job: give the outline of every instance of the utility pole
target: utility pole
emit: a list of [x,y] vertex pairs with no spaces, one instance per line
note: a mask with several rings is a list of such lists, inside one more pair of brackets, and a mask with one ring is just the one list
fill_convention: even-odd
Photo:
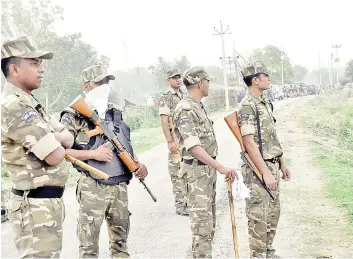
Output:
[[333,54],[331,51],[330,56],[330,86],[332,90],[333,87],[333,75],[332,66]]
[[233,41],[233,56],[234,60],[235,70],[237,74],[238,84],[239,87],[240,85],[240,73],[241,75],[240,70],[239,62],[238,60],[239,56],[236,56],[236,53],[234,43],[234,39]]
[[338,84],[339,76],[338,78],[339,72],[339,64],[340,60],[338,56],[338,49],[342,46],[340,45],[332,45],[332,47],[336,50],[336,54],[335,61],[337,64],[337,69],[336,82],[337,86]]
[[232,33],[227,32],[229,28],[229,24],[224,32],[222,23],[220,20],[220,31],[217,31],[215,27],[214,26],[214,30],[216,33],[212,35],[219,35],[221,36],[222,48],[222,57],[223,75],[224,82],[225,88],[226,109],[227,112],[229,109],[229,102],[228,91],[228,87],[226,65],[225,54],[224,39],[224,35],[226,34],[230,34]]

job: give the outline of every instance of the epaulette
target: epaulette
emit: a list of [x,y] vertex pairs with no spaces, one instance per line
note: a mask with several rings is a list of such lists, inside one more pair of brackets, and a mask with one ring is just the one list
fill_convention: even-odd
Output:
[[69,107],[66,107],[60,114],[60,121],[62,117],[65,113],[67,113],[71,114],[80,118],[84,118],[85,117],[73,109]]
[[184,99],[182,99],[177,105],[175,109],[178,110],[176,109],[187,110],[191,110],[191,103],[188,101]]
[[167,90],[163,91],[162,95],[163,93],[163,95],[167,95],[171,93],[170,90],[171,89],[165,89]]

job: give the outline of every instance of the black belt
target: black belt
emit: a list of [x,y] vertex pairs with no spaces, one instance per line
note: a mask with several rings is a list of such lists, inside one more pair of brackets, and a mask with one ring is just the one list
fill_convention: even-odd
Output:
[[[65,187],[57,186],[46,186],[42,187],[39,187],[35,189],[30,190],[27,197],[32,198],[61,198],[63,195]],[[14,195],[22,196],[24,195],[24,191],[23,190],[19,190],[12,188],[12,193],[16,194]]]
[[[182,163],[183,162],[186,164],[191,165],[193,162],[195,160],[197,161],[197,165],[203,166],[206,165],[206,164],[199,160],[195,159],[186,159],[182,159]],[[216,157],[211,157],[214,159],[216,159]]]
[[280,159],[280,156],[277,157],[276,157],[269,159],[264,159],[264,161],[272,163],[276,164],[274,163],[279,163]]

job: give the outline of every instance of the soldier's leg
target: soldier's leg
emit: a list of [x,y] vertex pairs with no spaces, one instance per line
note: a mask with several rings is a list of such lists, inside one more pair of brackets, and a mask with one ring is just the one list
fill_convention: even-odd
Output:
[[267,221],[269,205],[269,196],[262,186],[252,173],[247,167],[243,167],[242,172],[244,177],[245,183],[250,189],[251,193],[249,198],[246,199],[246,213],[248,220],[249,246],[250,248],[250,257],[266,258],[267,245]]
[[168,158],[168,169],[171,179],[173,187],[173,193],[175,200],[176,211],[184,215],[189,213],[185,212],[184,212],[186,200],[186,183],[184,178],[178,176],[178,173],[180,169],[180,166],[179,161],[176,155],[174,155],[170,152],[169,151]]
[[212,203],[212,210],[213,222],[213,226],[211,236],[212,241],[215,233],[216,225],[216,189],[217,175],[217,171],[215,169],[211,168],[210,169],[211,171],[215,171],[210,173],[213,174],[213,186]]
[[276,198],[275,200],[270,199],[269,212],[267,224],[267,258],[271,258],[276,257],[275,252],[275,250],[272,245],[273,243],[277,228],[280,216],[280,205],[279,182],[280,178],[279,165],[277,162],[276,164],[270,163],[266,163],[272,174],[275,178],[277,182],[277,191],[273,193],[275,194]]
[[13,194],[10,203],[10,220],[12,225],[15,238],[15,244],[19,252],[21,258],[59,258],[62,248],[62,238],[63,234],[62,225],[65,215],[64,203],[62,199],[49,199],[27,198],[28,191],[26,193],[23,197],[14,195]]
[[110,253],[112,258],[127,258],[130,256],[128,252],[127,241],[128,236],[130,228],[130,213],[128,209],[128,200],[127,183],[121,183],[117,186],[111,186],[109,192],[110,201],[106,213],[106,218],[108,229]]
[[77,199],[79,203],[79,215],[77,227],[77,236],[79,240],[79,254],[80,258],[98,258],[99,252],[99,239],[100,229],[104,218],[105,206],[105,196],[106,198],[105,189],[100,184],[90,177],[85,175],[82,175],[78,182],[76,193]]
[[213,175],[214,171],[207,166],[195,166],[183,164],[184,170],[186,170],[188,182],[188,193],[187,195],[190,214],[192,237],[192,250],[194,258],[212,258],[212,235],[214,222],[213,218],[212,207],[214,193],[213,189],[214,187],[213,183],[214,179]]

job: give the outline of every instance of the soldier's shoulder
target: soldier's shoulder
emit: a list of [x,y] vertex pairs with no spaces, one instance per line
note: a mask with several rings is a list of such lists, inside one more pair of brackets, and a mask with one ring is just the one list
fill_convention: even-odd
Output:
[[22,97],[16,94],[11,94],[1,98],[1,106],[8,112],[16,112],[22,110],[27,106],[29,106],[30,102],[31,102],[29,98],[27,99],[29,100],[26,99],[27,97]]
[[191,105],[190,101],[186,100],[187,99],[182,99],[177,105],[175,109],[175,111],[190,110],[192,109],[192,105]]
[[247,110],[251,109],[255,110],[255,104],[251,97],[246,95],[239,104],[238,109],[237,109],[240,114],[243,110]]

